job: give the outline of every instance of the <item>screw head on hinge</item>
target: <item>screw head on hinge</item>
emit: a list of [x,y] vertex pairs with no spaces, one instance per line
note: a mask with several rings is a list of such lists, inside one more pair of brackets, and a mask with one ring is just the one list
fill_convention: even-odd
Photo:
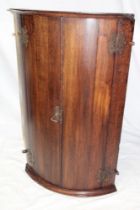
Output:
[[22,152],[23,153],[27,153],[29,151],[27,149],[23,149]]
[[116,175],[119,175],[119,171],[116,169],[114,170]]
[[129,43],[131,44],[129,45],[134,46],[135,44],[135,42],[133,41]]

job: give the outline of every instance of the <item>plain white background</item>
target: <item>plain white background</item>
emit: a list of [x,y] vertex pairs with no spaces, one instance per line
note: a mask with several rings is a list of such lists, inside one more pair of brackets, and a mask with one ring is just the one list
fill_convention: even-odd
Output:
[[[140,125],[140,0],[109,0],[105,1],[101,0],[73,0],[69,1],[63,0],[54,0],[50,1],[46,0],[26,0],[22,1],[16,0],[0,0],[0,210],[63,210],[67,209],[84,210],[107,210],[140,210]],[[132,53],[127,92],[122,134],[121,141],[118,168],[120,172],[120,176],[117,176],[116,183],[119,192],[108,195],[94,198],[78,198],[61,195],[45,189],[34,182],[28,177],[24,171],[24,166],[26,161],[25,157],[21,152],[24,146],[21,129],[21,122],[19,100],[19,93],[17,71],[15,40],[12,34],[14,31],[13,16],[6,10],[9,8],[19,8],[51,10],[79,11],[88,12],[121,12],[134,13],[136,21],[135,26],[134,40],[136,44],[133,48]]]

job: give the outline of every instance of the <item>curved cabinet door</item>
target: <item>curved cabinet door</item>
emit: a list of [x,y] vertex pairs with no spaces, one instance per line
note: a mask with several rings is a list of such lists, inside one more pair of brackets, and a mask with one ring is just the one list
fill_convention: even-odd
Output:
[[[61,93],[60,80],[61,82],[60,64],[61,60],[60,55],[60,18],[56,18],[43,16],[31,15],[16,15],[15,20],[18,24],[16,24],[18,27],[16,31],[17,35],[17,41],[18,51],[22,54],[20,60],[19,64],[19,68],[22,73],[24,72],[24,78],[21,74],[20,76],[25,84],[23,88],[25,93],[21,100],[26,100],[26,123],[24,119],[24,121],[26,128],[26,133],[28,133],[26,137],[27,153],[27,157],[29,165],[31,165],[37,174],[55,184],[60,184],[61,164],[61,124],[53,121],[52,117],[54,117],[55,108],[60,107],[61,102],[60,99]],[[24,69],[20,69],[21,65],[24,66]]]
[[63,141],[62,170],[63,187],[71,189],[83,190],[86,189],[94,189],[106,186],[110,186],[114,184],[114,179],[116,171],[116,158],[118,154],[118,148],[121,129],[122,120],[126,88],[126,84],[130,54],[133,27],[133,23],[128,19],[107,18],[103,19],[77,18],[63,18],[62,23],[63,63],[63,100],[64,112]]

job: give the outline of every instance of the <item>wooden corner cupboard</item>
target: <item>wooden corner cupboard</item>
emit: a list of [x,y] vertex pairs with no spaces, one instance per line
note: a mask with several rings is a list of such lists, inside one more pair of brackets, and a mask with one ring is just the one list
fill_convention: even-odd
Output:
[[10,9],[14,15],[19,72],[20,95],[23,120],[23,129],[26,148],[23,152],[27,153],[27,157],[26,172],[36,181],[45,187],[54,191],[70,195],[83,196],[92,196],[106,194],[116,191],[115,182],[116,169],[123,115],[130,57],[134,24],[134,14],[98,14],[67,12],[45,11]]

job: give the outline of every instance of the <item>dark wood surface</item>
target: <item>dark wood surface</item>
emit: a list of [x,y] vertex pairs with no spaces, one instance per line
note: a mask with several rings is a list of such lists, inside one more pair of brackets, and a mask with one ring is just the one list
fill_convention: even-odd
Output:
[[89,17],[94,18],[95,16],[96,20],[98,18],[104,17],[102,18],[116,18],[114,19],[119,18],[124,18],[129,19],[133,21],[134,19],[134,14],[130,13],[95,13],[85,12],[63,11],[59,11],[43,10],[38,10],[16,9],[12,8],[8,10],[15,14],[31,14],[31,15],[35,14],[40,15],[51,16],[56,17],[54,16],[61,17],[80,17],[91,18]]
[[[118,23],[118,27],[117,32],[118,34],[123,32],[125,37],[126,43],[126,45],[122,54],[118,54],[115,58],[114,63],[114,72],[112,84],[111,100],[110,111],[110,115],[108,125],[108,134],[106,142],[105,154],[104,161],[104,167],[113,170],[117,164],[118,155],[119,149],[120,138],[122,125],[123,116],[125,101],[127,83],[128,75],[128,70],[130,59],[131,47],[130,43],[133,37],[133,33],[134,25],[129,21],[123,20],[119,20]],[[108,184],[113,183],[115,178],[115,173],[114,176],[110,177],[110,179],[107,179],[103,185],[103,186],[107,186]]]
[[[50,17],[50,12],[30,11],[12,10],[14,12],[16,31],[20,83],[22,92],[21,95],[21,107],[23,107],[23,125],[27,150],[27,155],[28,171],[31,177],[46,187],[53,190],[53,184],[56,191],[68,194],[78,194],[91,195],[96,195],[108,193],[116,190],[114,186],[122,123],[128,73],[133,32],[134,22],[133,15],[129,14],[87,14],[52,12]],[[62,110],[62,121],[52,121],[56,106]],[[24,29],[24,33],[20,32]]]
[[68,189],[61,186],[60,186],[53,184],[42,177],[34,171],[32,167],[28,164],[26,164],[26,168],[25,169],[28,175],[35,181],[39,184],[55,192],[61,193],[66,195],[82,197],[89,196],[96,196],[103,195],[115,192],[116,190],[116,189],[115,185],[111,185],[107,186],[108,187],[94,189],[90,190],[82,190]]
[[60,84],[61,80],[61,74],[60,67],[61,63],[60,54],[61,50],[60,45],[60,21],[56,18],[47,18],[43,16],[40,17],[36,16],[22,16],[22,22],[24,26],[26,26],[29,36],[29,41],[28,48],[25,49],[25,61],[26,65],[25,67],[27,76],[28,84],[28,89],[30,112],[30,118],[32,130],[32,135],[34,151],[33,150],[34,162],[33,166],[38,173],[55,184],[60,183],[61,163],[61,151],[60,153],[61,145],[61,125],[51,122],[50,119],[54,111],[54,107],[58,105],[60,106],[61,88]]

